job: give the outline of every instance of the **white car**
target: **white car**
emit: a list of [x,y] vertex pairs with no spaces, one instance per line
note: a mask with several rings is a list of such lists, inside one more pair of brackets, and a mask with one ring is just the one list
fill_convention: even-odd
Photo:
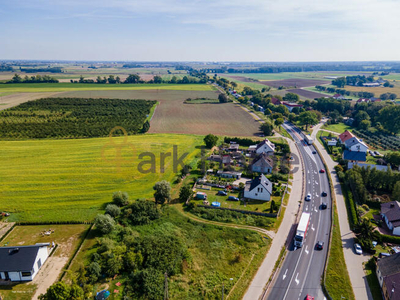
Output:
[[311,199],[311,195],[309,192],[306,197],[306,201],[310,201]]
[[357,254],[361,255],[363,253],[362,250],[361,246],[357,243],[354,244],[354,249],[356,253]]

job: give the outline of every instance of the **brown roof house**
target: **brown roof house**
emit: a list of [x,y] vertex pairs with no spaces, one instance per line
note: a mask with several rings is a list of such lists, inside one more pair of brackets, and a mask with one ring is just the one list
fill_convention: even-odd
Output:
[[377,276],[381,289],[382,295],[385,300],[400,300],[400,253],[397,253],[387,257],[382,257],[377,263],[377,267],[376,272]]
[[[381,211],[380,211],[382,219],[384,220],[387,226],[392,232],[393,235],[399,235],[400,237],[400,207],[399,202],[395,201],[390,201],[392,202],[382,203],[381,206]],[[399,291],[400,289],[400,281],[399,283]]]

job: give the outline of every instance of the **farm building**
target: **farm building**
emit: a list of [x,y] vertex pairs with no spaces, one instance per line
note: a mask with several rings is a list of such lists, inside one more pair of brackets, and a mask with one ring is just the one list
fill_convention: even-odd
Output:
[[272,184],[262,173],[262,175],[258,177],[253,180],[246,182],[245,188],[244,191],[244,197],[248,199],[258,200],[265,201],[269,201],[272,194]]
[[335,94],[334,96],[333,94],[333,98],[337,100],[342,100],[346,99],[343,95],[339,94]]
[[282,102],[283,105],[287,107],[290,112],[292,112],[292,111],[295,107],[302,108],[303,106],[304,105],[288,102]]
[[380,83],[376,82],[373,82],[369,83],[363,83],[363,86],[366,87],[379,87],[380,85]]
[[49,256],[48,248],[51,243],[43,243],[39,244],[28,246],[0,247],[0,279],[18,282],[19,281],[32,281]]
[[218,176],[222,178],[231,178],[240,179],[242,175],[242,173],[241,172],[231,171],[225,171],[219,170],[217,173]]
[[280,100],[274,97],[271,98],[271,103],[275,105],[279,105],[282,104]]
[[203,192],[197,192],[196,195],[196,199],[205,200],[207,199],[207,194]]
[[385,222],[389,230],[391,230],[393,235],[400,235],[400,207],[399,202],[395,201],[390,201],[392,202],[382,203],[381,206],[381,217]]

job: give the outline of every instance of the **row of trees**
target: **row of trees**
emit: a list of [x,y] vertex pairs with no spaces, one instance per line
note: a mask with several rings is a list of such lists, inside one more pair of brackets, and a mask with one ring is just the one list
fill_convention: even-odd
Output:
[[[128,135],[147,131],[150,126],[146,119],[156,101],[140,100],[98,99],[70,98],[46,98],[27,102],[0,112],[0,137],[7,138],[75,138],[108,136],[111,129],[117,126],[123,127],[126,131]],[[114,135],[120,135],[123,133],[119,131]]]
[[363,98],[371,98],[375,96],[375,94],[370,92],[360,91],[359,92],[349,91],[344,89],[340,89],[332,87],[329,87],[317,85],[315,88],[321,91],[325,91],[331,93],[337,93],[343,96],[351,96]]
[[141,78],[139,74],[130,74],[123,82],[119,76],[109,75],[108,77],[104,77],[98,76],[96,80],[90,79],[86,79],[81,75],[79,80],[70,80],[71,83],[87,83],[94,84],[92,83],[101,84],[121,84],[119,83],[128,84],[141,84],[145,83],[150,84],[160,84],[164,83],[171,84],[191,84],[206,83],[206,79],[198,79],[192,76],[184,76],[181,78],[174,76],[169,80],[163,80],[161,76],[156,75],[150,80],[146,81]]
[[59,81],[55,78],[48,75],[42,75],[44,76],[39,75],[33,76],[26,76],[22,78],[19,74],[15,74],[11,80],[6,82],[9,83],[58,83]]

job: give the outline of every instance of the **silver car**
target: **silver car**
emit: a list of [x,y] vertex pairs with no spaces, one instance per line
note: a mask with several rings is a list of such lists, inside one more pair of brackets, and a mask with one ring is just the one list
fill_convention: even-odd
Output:
[[354,249],[356,253],[357,254],[362,255],[363,251],[362,253],[362,249],[361,246],[357,243],[354,244]]

